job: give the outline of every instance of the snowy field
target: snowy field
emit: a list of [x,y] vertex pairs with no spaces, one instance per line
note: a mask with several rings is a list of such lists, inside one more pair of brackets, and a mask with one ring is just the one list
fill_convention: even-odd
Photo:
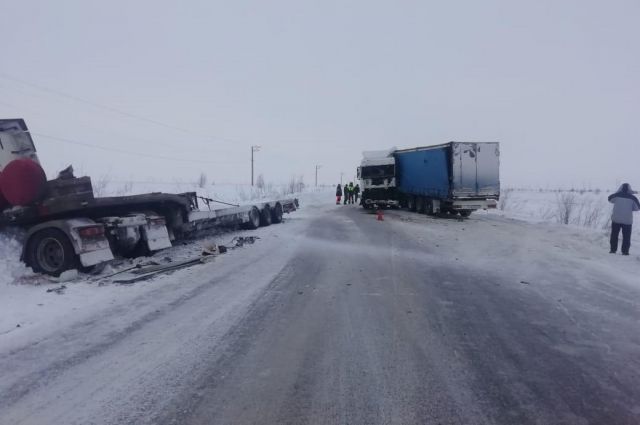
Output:
[[[466,252],[464,243],[454,248],[470,263],[478,261],[503,267],[509,257],[531,255],[531,264],[537,264],[537,258],[548,256],[550,250],[556,250],[558,263],[552,266],[562,271],[565,265],[575,265],[575,259],[588,262],[602,271],[602,275],[616,276],[630,282],[640,273],[640,241],[638,226],[634,228],[631,256],[627,258],[608,255],[608,230],[611,207],[606,198],[607,193],[564,193],[506,190],[499,209],[472,214],[464,236],[456,234],[454,238],[463,237],[472,242]],[[0,240],[0,345],[3,349],[19,346],[33,339],[43,337],[55,327],[88,317],[97,309],[128,302],[158,286],[174,284],[178,278],[199,272],[191,270],[180,271],[130,286],[114,284],[103,276],[132,265],[128,261],[109,267],[98,276],[81,275],[69,282],[57,283],[56,279],[34,274],[19,261],[20,244],[15,237],[1,235]],[[126,194],[143,193],[150,190],[165,191],[195,191],[205,196],[232,203],[246,203],[252,200],[285,195],[300,188],[284,186],[272,186],[262,189],[239,186],[209,186],[204,189],[195,184],[172,187],[140,184],[127,187]],[[278,243],[278,238],[287,238],[281,232],[293,237],[287,221],[299,221],[311,218],[323,210],[334,207],[333,188],[308,189],[294,195],[301,199],[301,210],[285,217],[285,224],[260,230],[261,237],[271,239],[257,243]],[[160,259],[170,256],[175,259],[197,257],[206,245],[213,243],[226,245],[235,235],[248,232],[229,232],[205,238],[158,253],[153,258]],[[509,241],[503,246],[495,240],[512,238],[514,229],[520,229],[522,239]],[[229,262],[239,255],[240,250],[215,259],[219,262]],[[118,186],[105,185],[103,195],[120,194]],[[488,251],[480,260],[473,259],[479,245]],[[423,220],[418,215],[403,213],[402,220]],[[448,237],[445,225],[439,236],[444,246]],[[67,287],[60,295],[46,290],[59,288],[62,283]],[[487,229],[501,229],[509,229],[487,237]],[[430,219],[425,221],[425,231],[429,231]]]
[[[585,190],[565,191],[552,191],[507,189],[502,191],[498,212],[512,218],[538,223],[565,225],[570,228],[585,235],[589,235],[591,241],[600,245],[604,249],[608,249],[608,242],[610,233],[612,206],[606,198],[616,190],[602,191],[589,191]],[[638,224],[633,227],[631,253],[640,251],[640,213],[636,213],[635,218]]]

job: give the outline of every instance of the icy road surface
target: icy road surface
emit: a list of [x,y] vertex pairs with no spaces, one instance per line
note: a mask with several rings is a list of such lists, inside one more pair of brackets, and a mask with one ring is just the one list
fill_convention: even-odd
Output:
[[[637,257],[609,256],[602,237],[558,226],[532,224],[481,213],[464,222],[426,217],[402,211],[387,212],[383,223],[356,207],[307,203],[284,223],[254,232],[263,238],[254,245],[222,256],[211,263],[129,287],[86,285],[88,309],[77,303],[78,315],[64,314],[28,333],[28,326],[0,336],[0,424],[11,424],[609,424],[640,424],[640,262]],[[75,294],[72,287],[58,299]]]

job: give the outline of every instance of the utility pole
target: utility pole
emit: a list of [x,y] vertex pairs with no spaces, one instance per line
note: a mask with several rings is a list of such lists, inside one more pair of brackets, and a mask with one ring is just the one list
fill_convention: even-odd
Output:
[[340,184],[342,187],[343,183],[343,180],[344,172],[341,172],[340,175]]
[[254,184],[254,153],[260,150],[261,146],[256,145],[252,145],[251,148],[251,185],[253,188]]
[[318,184],[318,170],[323,166],[321,165],[316,165],[315,168],[315,184],[316,188]]

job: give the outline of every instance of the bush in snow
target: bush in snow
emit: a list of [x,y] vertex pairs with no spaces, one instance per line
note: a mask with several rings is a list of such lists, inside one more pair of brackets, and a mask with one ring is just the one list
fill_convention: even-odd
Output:
[[123,196],[132,194],[134,185],[133,181],[125,181],[122,186],[118,188],[115,192],[115,196]]
[[579,219],[576,224],[586,227],[595,228],[600,224],[604,215],[604,208],[602,204],[596,201],[592,200],[584,200],[580,205],[580,210],[578,215]]
[[107,190],[112,180],[110,175],[111,174],[107,173],[100,176],[94,183],[92,181],[94,196],[97,197],[107,196]]
[[555,216],[558,222],[562,224],[568,225],[571,221],[574,211],[576,203],[576,197],[575,192],[573,189],[569,192],[565,192],[561,193],[556,196],[556,209]]

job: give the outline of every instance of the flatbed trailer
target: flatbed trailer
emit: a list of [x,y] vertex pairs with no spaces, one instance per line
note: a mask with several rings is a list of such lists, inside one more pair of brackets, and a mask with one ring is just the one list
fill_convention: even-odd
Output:
[[[208,207],[213,200],[200,197],[194,192],[177,194],[157,193],[111,197],[95,197],[90,177],[74,177],[72,167],[62,171],[56,179],[47,181],[38,159],[34,143],[23,119],[0,119],[0,231],[18,230],[23,237],[22,260],[37,272],[56,275],[73,268],[86,269],[111,260],[116,256],[134,257],[171,247],[174,242],[198,236],[208,229],[224,226],[254,229],[283,221],[283,214],[295,211],[299,205],[296,198],[287,198],[201,211],[198,200],[204,200]],[[5,189],[14,196],[4,199]]]
[[24,262],[38,272],[55,275],[72,268],[86,269],[118,257],[136,257],[171,247],[174,242],[196,237],[210,229],[224,227],[238,227],[252,229],[282,222],[284,214],[295,211],[299,206],[298,199],[288,198],[257,202],[247,205],[200,211],[197,193],[189,192],[180,194],[155,193],[127,196],[96,198],[90,199],[74,196],[66,200],[62,196],[36,205],[5,210],[0,216],[0,230],[22,229],[24,236],[22,258]]

